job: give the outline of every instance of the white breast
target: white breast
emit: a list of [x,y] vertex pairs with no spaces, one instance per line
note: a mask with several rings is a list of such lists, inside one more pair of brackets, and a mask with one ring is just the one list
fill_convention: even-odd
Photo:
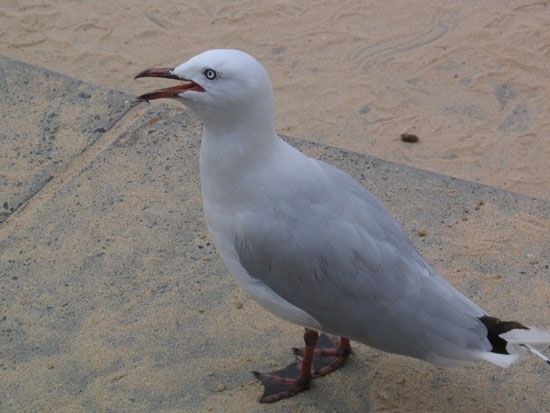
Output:
[[[201,146],[200,164],[203,205],[209,229],[214,239],[217,249],[227,266],[234,275],[238,283],[252,298],[269,311],[281,319],[309,328],[320,329],[320,324],[310,315],[283,299],[261,281],[249,274],[241,265],[234,243],[236,236],[246,224],[247,215],[256,208],[261,208],[264,198],[258,188],[266,187],[266,180],[277,180],[276,172],[280,168],[270,168],[265,164],[274,160],[284,163],[289,146],[276,135],[268,148],[261,147],[255,158],[253,148],[247,147],[246,156],[241,152],[238,144],[224,145],[216,136],[208,136],[205,132]],[[290,155],[296,156],[295,152],[304,156],[293,148]],[[270,154],[263,160],[262,153]],[[242,163],[247,163],[245,168]]]

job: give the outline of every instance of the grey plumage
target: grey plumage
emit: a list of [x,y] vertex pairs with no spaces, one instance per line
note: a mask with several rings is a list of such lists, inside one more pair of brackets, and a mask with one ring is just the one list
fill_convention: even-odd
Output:
[[333,334],[346,336],[380,349],[442,363],[458,358],[462,360],[471,358],[463,350],[489,351],[490,345],[486,338],[487,330],[479,319],[484,312],[447,283],[417,252],[401,228],[374,196],[350,177],[337,169],[321,161],[316,161],[319,173],[306,180],[283,182],[274,177],[280,188],[265,188],[270,194],[269,201],[257,208],[257,213],[247,212],[240,223],[241,230],[235,238],[235,245],[241,264],[251,276],[260,280],[288,302],[304,310],[319,322],[324,330]]

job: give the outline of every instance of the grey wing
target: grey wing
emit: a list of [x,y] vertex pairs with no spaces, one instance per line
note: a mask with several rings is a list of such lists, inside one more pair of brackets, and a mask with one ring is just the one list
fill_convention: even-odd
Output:
[[250,214],[235,240],[235,245],[241,264],[250,275],[262,281],[284,299],[314,317],[327,332],[348,337],[383,350],[437,361],[469,359],[469,350],[487,350],[491,347],[486,338],[486,329],[478,318],[485,313],[446,282],[416,251],[400,227],[376,198],[350,177],[333,167],[323,164],[324,178],[308,185],[293,200],[283,196],[265,208],[258,215]]

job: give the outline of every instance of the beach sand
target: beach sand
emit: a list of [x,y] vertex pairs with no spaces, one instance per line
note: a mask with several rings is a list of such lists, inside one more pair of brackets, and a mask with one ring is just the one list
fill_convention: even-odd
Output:
[[[236,1],[230,3],[210,1],[176,1],[118,2],[101,0],[90,2],[60,1],[55,2],[4,0],[0,6],[0,53],[26,62],[38,64],[92,83],[138,94],[160,84],[159,80],[132,81],[133,75],[144,68],[177,64],[208,48],[240,48],[258,57],[271,73],[277,100],[277,122],[280,133],[327,144],[436,172],[483,183],[539,198],[550,199],[550,1],[487,1],[483,2],[415,1],[342,2]],[[419,136],[418,143],[405,143],[399,138],[403,132]]]
[[[211,244],[201,207],[198,161],[200,123],[184,111],[160,103],[132,105],[132,97],[0,57],[0,122],[4,139],[1,165],[3,182],[0,241],[0,411],[141,411],[145,412],[376,411],[539,412],[549,407],[548,367],[532,356],[507,371],[481,362],[457,369],[442,369],[414,359],[383,353],[354,342],[355,354],[343,369],[313,383],[311,391],[268,407],[257,403],[262,388],[249,371],[276,369],[292,360],[290,346],[300,345],[301,328],[274,318],[241,292]],[[449,2],[300,2],[182,2],[153,0],[145,2],[52,2],[3,0],[0,4],[0,54],[55,70],[92,83],[136,94],[173,83],[162,79],[131,80],[140,69],[178,64],[202,50],[217,47],[241,48],[258,57],[272,74],[278,106],[278,127],[282,133],[550,200],[550,118],[550,2],[521,1]],[[417,248],[451,283],[495,316],[548,328],[549,203],[295,139],[296,147],[348,171],[380,198],[405,229]],[[401,142],[402,132],[419,136],[417,143]]]

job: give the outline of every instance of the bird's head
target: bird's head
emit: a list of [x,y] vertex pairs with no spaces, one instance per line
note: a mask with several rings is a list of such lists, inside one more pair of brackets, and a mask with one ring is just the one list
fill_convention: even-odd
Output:
[[273,124],[273,101],[271,81],[265,68],[253,57],[239,50],[221,49],[206,51],[173,68],[154,68],[145,70],[137,74],[134,78],[149,77],[157,77],[168,78],[183,81],[180,84],[141,95],[139,99],[148,101],[153,99],[170,98],[180,101],[192,110],[207,126],[222,123],[226,125],[236,122],[252,121],[261,113],[269,118],[269,122]]

